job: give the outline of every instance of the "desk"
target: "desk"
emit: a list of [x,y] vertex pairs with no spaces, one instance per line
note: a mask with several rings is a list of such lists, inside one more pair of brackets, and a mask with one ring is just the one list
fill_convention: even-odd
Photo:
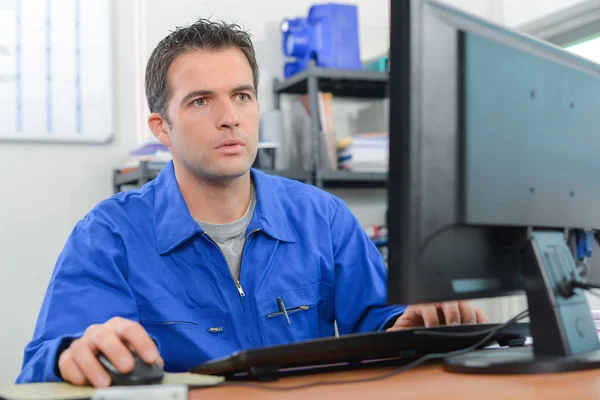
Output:
[[[450,373],[443,371],[441,364],[431,364],[379,381],[342,385],[326,386],[283,392],[241,387],[221,387],[193,390],[190,395],[190,400],[227,399],[231,398],[256,399],[299,399],[324,398],[328,400],[343,399],[442,399],[446,400],[459,399],[517,399],[521,400],[536,399],[550,400],[579,399],[600,399],[600,370],[554,374],[524,375],[469,375]],[[358,379],[378,375],[391,370],[391,368],[383,368],[290,377],[266,385],[286,386],[302,384],[322,380],[337,380]]]

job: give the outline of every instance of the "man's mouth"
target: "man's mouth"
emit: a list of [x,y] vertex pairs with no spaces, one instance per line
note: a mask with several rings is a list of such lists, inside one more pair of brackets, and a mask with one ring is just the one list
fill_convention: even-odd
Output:
[[234,155],[239,154],[242,152],[245,145],[241,140],[237,139],[228,139],[223,141],[218,145],[217,150],[222,153],[228,155]]
[[228,139],[226,140],[225,140],[220,143],[219,144],[217,148],[229,147],[242,146],[245,144],[240,140],[238,139]]

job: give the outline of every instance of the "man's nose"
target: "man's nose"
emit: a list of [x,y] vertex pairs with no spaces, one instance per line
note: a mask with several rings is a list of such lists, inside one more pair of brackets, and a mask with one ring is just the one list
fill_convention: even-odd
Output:
[[232,129],[239,125],[239,120],[234,106],[231,101],[227,100],[222,100],[219,105],[219,117],[218,124],[219,128],[226,129]]

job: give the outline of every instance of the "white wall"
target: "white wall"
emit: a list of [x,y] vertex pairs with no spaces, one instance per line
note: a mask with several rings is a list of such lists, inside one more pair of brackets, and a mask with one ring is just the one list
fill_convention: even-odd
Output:
[[457,8],[473,14],[479,17],[498,22],[502,22],[503,16],[503,0],[439,0]]
[[510,27],[516,27],[533,21],[542,18],[570,7],[589,0],[440,0],[454,6],[479,16]]
[[112,169],[119,159],[135,145],[135,113],[133,6],[132,1],[115,1],[114,15],[115,59],[114,69],[116,82],[115,115],[116,136],[112,143],[102,146],[22,144],[0,142],[0,255],[1,278],[0,283],[0,317],[2,329],[0,329],[0,383],[12,383],[19,372],[23,349],[30,339],[41,302],[56,259],[69,233],[77,221],[98,202],[112,193]]
[[510,27],[516,27],[536,20],[547,16],[583,2],[587,0],[502,0],[503,4],[503,23]]

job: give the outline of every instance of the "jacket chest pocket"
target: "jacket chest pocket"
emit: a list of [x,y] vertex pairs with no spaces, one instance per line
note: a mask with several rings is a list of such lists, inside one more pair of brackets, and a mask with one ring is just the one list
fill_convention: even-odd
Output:
[[173,372],[187,371],[191,367],[210,359],[224,355],[224,352],[232,351],[227,339],[230,335],[228,319],[223,311],[218,309],[208,309],[180,307],[152,303],[138,306],[140,318],[140,323],[149,334],[158,342],[166,369]]
[[[324,336],[329,336],[333,334],[333,323],[329,323],[326,314],[328,300],[331,289],[330,285],[323,281],[313,285],[277,293],[261,298],[257,303],[260,317],[263,339],[266,345],[276,345],[311,339]],[[286,311],[280,310],[278,299],[280,297],[282,305]]]

